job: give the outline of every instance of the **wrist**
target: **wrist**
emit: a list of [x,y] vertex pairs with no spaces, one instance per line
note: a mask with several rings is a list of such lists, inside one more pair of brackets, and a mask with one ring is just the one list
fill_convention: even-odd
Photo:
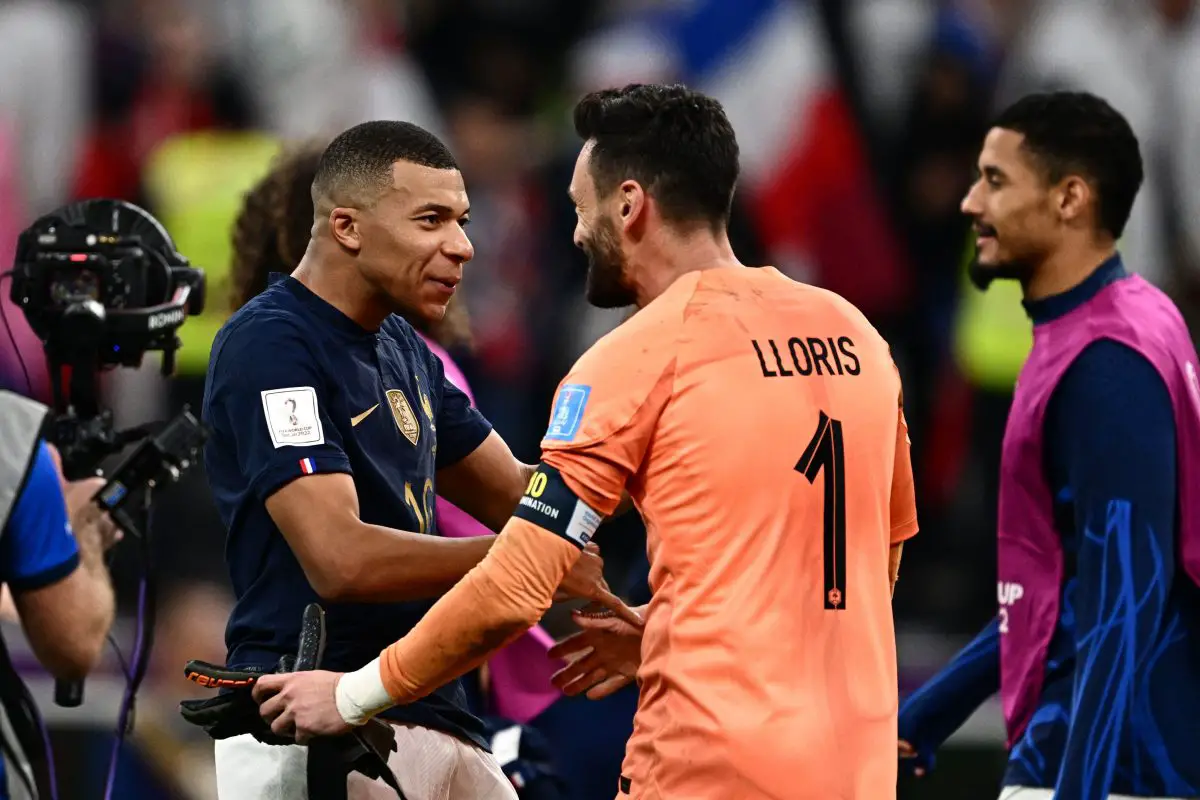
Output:
[[380,659],[376,658],[361,669],[343,674],[338,680],[335,690],[335,698],[338,711],[347,724],[359,726],[364,724],[377,714],[393,706],[394,702],[388,693],[382,681]]

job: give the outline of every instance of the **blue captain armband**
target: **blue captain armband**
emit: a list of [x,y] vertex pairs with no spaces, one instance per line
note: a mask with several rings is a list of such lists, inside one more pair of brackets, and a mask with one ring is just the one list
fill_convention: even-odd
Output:
[[580,499],[565,482],[559,470],[542,462],[533,474],[513,516],[526,521],[566,539],[582,549],[589,543],[603,520],[603,516]]

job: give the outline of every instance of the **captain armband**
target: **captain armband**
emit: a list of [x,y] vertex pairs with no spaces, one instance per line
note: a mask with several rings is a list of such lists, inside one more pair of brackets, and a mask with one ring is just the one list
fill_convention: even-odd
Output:
[[603,520],[603,516],[580,499],[575,494],[566,484],[558,469],[541,462],[531,478],[513,516],[531,523],[566,539],[581,548],[588,544]]

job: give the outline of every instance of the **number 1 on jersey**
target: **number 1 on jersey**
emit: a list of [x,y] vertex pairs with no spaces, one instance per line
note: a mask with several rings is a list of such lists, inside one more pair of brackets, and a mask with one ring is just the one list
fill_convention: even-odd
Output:
[[824,587],[823,595],[824,609],[836,611],[844,610],[846,601],[846,578],[845,555],[846,548],[844,443],[841,422],[830,418],[821,411],[816,431],[795,467],[810,483],[814,483],[818,474],[824,469],[823,534]]

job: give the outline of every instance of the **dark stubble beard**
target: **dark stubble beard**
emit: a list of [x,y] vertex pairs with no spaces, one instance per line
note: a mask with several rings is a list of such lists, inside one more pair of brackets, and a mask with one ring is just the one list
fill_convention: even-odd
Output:
[[586,283],[586,296],[589,303],[598,308],[619,308],[633,305],[636,301],[636,294],[626,279],[626,263],[620,248],[615,229],[611,220],[604,218],[599,222],[591,238],[582,245],[588,264]]
[[1032,273],[1032,265],[1023,261],[1006,262],[994,265],[984,265],[980,263],[977,257],[972,259],[968,267],[968,276],[973,285],[982,291],[986,291],[994,280],[1015,280],[1025,283]]

